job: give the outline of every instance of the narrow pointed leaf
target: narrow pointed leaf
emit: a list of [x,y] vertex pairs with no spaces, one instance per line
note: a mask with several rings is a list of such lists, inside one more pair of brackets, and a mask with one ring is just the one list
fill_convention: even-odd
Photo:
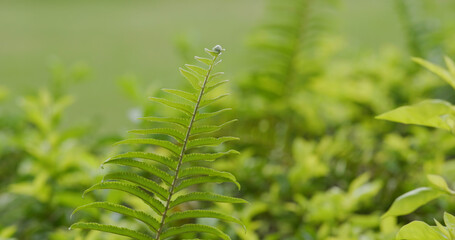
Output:
[[189,141],[187,145],[187,149],[190,149],[198,147],[207,146],[217,146],[225,142],[230,141],[237,140],[240,138],[232,137],[222,137],[218,138],[210,137],[206,137],[204,138],[200,138],[192,140]]
[[231,154],[239,154],[239,152],[234,150],[228,150],[230,151],[219,153],[197,153],[185,154],[182,161],[183,163],[197,161],[213,161],[224,156]]
[[185,169],[184,169],[179,173],[179,177],[182,178],[196,176],[205,176],[220,177],[228,179],[234,183],[239,187],[241,187],[240,186],[235,177],[235,176],[228,172],[219,171],[214,169],[203,167],[190,167]]
[[210,99],[208,99],[201,101],[200,106],[200,108],[202,108],[211,104],[227,96],[229,96],[229,94],[224,94],[222,95],[221,95],[217,97]]
[[200,62],[208,66],[210,66],[212,64],[213,60],[211,59],[199,57],[196,56],[195,59]]
[[448,71],[441,67],[437,65],[423,59],[419,58],[413,58],[413,61],[423,66],[427,69],[440,77],[444,80],[455,89],[455,76],[452,76]]
[[237,119],[236,119],[229,121],[217,126],[218,125],[206,125],[198,127],[195,127],[191,129],[191,135],[202,134],[215,132],[221,129],[225,126],[229,124],[237,121]]
[[228,111],[233,110],[230,108],[226,108],[215,112],[203,113],[198,113],[196,117],[196,121],[205,119],[213,117],[225,112]]
[[213,81],[210,80],[213,80],[224,75],[224,72],[217,72],[212,74],[211,74],[209,78],[209,79],[211,82],[210,81],[209,86],[212,86],[213,85]]
[[111,159],[113,160],[108,160],[103,163],[104,164],[114,164],[127,166],[134,167],[141,169],[150,173],[158,177],[166,183],[170,185],[171,183],[172,185],[173,176],[161,170],[149,163],[131,159]]
[[230,216],[223,213],[218,212],[209,210],[190,210],[182,212],[177,212],[167,217],[166,222],[170,222],[184,219],[195,218],[214,218],[230,222],[233,222],[239,224],[243,227],[245,227],[243,223],[238,219]]
[[94,208],[98,208],[107,210],[121,214],[127,216],[137,219],[141,221],[149,226],[156,232],[159,226],[159,223],[155,218],[148,214],[144,212],[131,209],[122,205],[117,204],[108,202],[94,202],[79,207],[74,210],[72,214],[73,215],[77,212],[85,209]]
[[75,228],[84,229],[94,230],[111,233],[123,236],[130,237],[134,239],[141,240],[148,240],[153,239],[152,236],[132,230],[126,228],[103,224],[93,223],[79,222],[70,226],[70,229],[77,229]]
[[208,192],[192,192],[194,193],[189,193],[178,197],[173,201],[171,202],[170,207],[171,208],[183,203],[193,201],[207,201],[214,202],[235,203],[248,203],[244,200],[239,198],[230,197],[217,194]]
[[166,200],[168,196],[168,191],[159,185],[154,181],[143,177],[137,174],[129,172],[120,172],[118,173],[111,173],[104,176],[103,181],[112,180],[125,180],[134,183],[143,188],[157,195],[157,196],[163,200]]
[[176,124],[178,125],[186,128],[189,122],[189,118],[181,118],[163,117],[142,117],[138,119],[154,122],[159,122]]
[[164,91],[168,93],[170,93],[179,97],[187,100],[194,103],[197,102],[197,95],[196,95],[192,93],[186,92],[181,90],[171,89],[161,89]]
[[159,146],[169,150],[170,151],[175,154],[178,155],[180,154],[180,147],[179,147],[171,142],[166,140],[161,140],[150,138],[131,138],[133,139],[128,139],[117,142],[116,145],[125,144],[147,144]]
[[174,170],[176,169],[177,165],[175,161],[170,158],[159,155],[153,153],[139,152],[126,152],[128,153],[119,154],[112,157],[107,160],[110,160],[128,158],[137,158],[149,160],[153,160],[154,161],[162,164]]
[[177,192],[190,186],[203,183],[216,183],[231,182],[235,183],[239,190],[240,190],[240,185],[238,182],[234,181],[231,179],[222,177],[210,176],[201,176],[203,177],[199,177],[187,179],[183,180],[175,189],[175,192]]
[[208,70],[201,67],[195,65],[185,64],[185,68],[186,67],[192,71],[202,76],[206,76],[208,72]]
[[140,129],[130,130],[129,133],[140,134],[144,135],[155,134],[161,134],[170,136],[179,141],[179,142],[183,142],[184,138],[185,138],[185,134],[182,132],[173,128],[153,128],[151,129]]
[[446,56],[445,55],[444,59],[447,67],[452,77],[455,78],[455,64],[453,60]]
[[104,189],[112,189],[121,191],[129,193],[141,199],[145,203],[151,207],[156,213],[160,214],[164,211],[164,207],[162,203],[138,187],[134,185],[118,182],[115,181],[111,182],[104,182],[96,184],[91,187],[84,192],[84,195],[95,190]]
[[162,234],[162,238],[164,239],[175,236],[181,234],[191,232],[200,232],[209,233],[221,238],[221,239],[226,240],[230,240],[230,237],[218,229],[210,226],[198,224],[186,224],[182,226],[170,228],[167,230]]
[[215,82],[214,83],[209,85],[209,86],[206,87],[206,91],[204,92],[208,93],[217,88],[220,86],[221,86],[229,82],[229,80],[223,80]]
[[161,103],[168,106],[178,110],[186,114],[191,115],[192,113],[191,111],[193,107],[190,105],[177,102],[161,98],[151,97],[149,97],[149,99],[156,102]]
[[182,68],[179,68],[179,70],[182,76],[184,76],[184,78],[188,80],[195,90],[199,91],[201,88],[201,81],[199,77],[198,79],[198,76],[189,71]]

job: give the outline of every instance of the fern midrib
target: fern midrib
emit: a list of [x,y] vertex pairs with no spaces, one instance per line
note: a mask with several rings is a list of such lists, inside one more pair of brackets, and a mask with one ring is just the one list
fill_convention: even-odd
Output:
[[156,240],[160,240],[160,236],[163,230],[165,223],[165,221],[174,192],[175,187],[178,180],[178,176],[182,163],[183,157],[185,154],[186,148],[197,112],[204,93],[205,88],[209,78],[214,65],[219,54],[214,57],[205,77],[204,81],[195,106],[185,137],[179,157],[174,179],[171,186],[169,190],[169,195],[166,202],[165,210],[163,214],[159,229],[157,233]]

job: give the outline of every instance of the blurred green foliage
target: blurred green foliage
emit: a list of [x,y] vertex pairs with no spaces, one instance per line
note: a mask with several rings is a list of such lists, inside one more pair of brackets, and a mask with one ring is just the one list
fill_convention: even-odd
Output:
[[[428,229],[433,234],[452,236],[439,225],[453,226],[453,218],[442,212],[454,213],[453,198],[442,196],[406,215],[402,214],[381,218],[400,195],[422,186],[428,186],[427,174],[442,176],[450,189],[455,181],[455,139],[449,132],[376,120],[374,117],[397,107],[431,98],[455,103],[455,93],[432,74],[410,60],[410,56],[420,57],[436,64],[442,63],[443,55],[454,57],[455,4],[451,1],[409,0],[370,2],[331,0],[316,1],[306,0],[270,1],[258,6],[264,15],[260,23],[242,40],[226,29],[230,24],[219,26],[218,41],[240,42],[246,39],[246,45],[225,59],[232,78],[230,99],[210,106],[214,109],[225,106],[233,107],[232,114],[221,120],[238,118],[237,124],[227,127],[224,133],[241,137],[241,142],[229,144],[242,155],[214,162],[215,168],[232,172],[243,187],[239,195],[251,202],[245,206],[216,205],[214,209],[230,211],[245,223],[247,231],[240,227],[222,229],[233,239],[376,240],[394,239],[400,228],[411,221],[418,220],[400,231],[400,237],[407,236],[408,229],[426,229],[432,218],[437,218],[439,227]],[[121,76],[115,63],[108,74],[119,76],[118,84],[91,85],[86,94],[77,87],[80,80],[97,77],[83,63],[68,67],[54,60],[51,65],[51,78],[47,85],[37,90],[33,87],[24,94],[13,89],[1,79],[0,86],[0,239],[75,239],[80,240],[123,239],[95,232],[67,231],[68,226],[73,222],[69,217],[74,207],[90,200],[81,198],[82,192],[101,177],[100,163],[113,151],[109,145],[126,133],[113,128],[101,134],[96,129],[110,124],[121,116],[132,125],[142,127],[150,123],[135,121],[136,117],[153,115],[168,116],[173,113],[165,112],[145,100],[149,96],[159,96],[158,89],[164,84],[156,82],[147,85],[140,75],[126,74]],[[201,46],[213,28],[206,27],[202,34],[182,23],[180,33],[171,41],[183,63]],[[161,79],[175,79],[178,73],[167,71],[178,65],[178,58],[161,53],[159,59],[145,64],[161,70],[154,77]],[[109,223],[116,222],[136,228],[144,227],[117,214],[93,211],[82,217]],[[350,29],[338,28],[340,12],[353,5],[359,5],[354,14],[342,17],[359,20],[357,16],[361,14],[369,29],[355,25]],[[394,15],[381,16],[384,22],[392,21],[397,30],[388,32],[379,27],[381,23],[369,21],[368,16],[376,9],[388,8]],[[380,45],[376,42],[358,47],[360,39],[383,39],[386,33],[401,34],[402,44]],[[91,103],[103,97],[103,92],[116,87],[125,94],[110,99],[103,109],[92,107]],[[140,208],[141,204],[122,195],[102,192],[102,196],[110,201]],[[204,186],[206,191],[234,193],[236,189],[230,185]],[[151,44],[148,51],[140,54],[152,54],[160,50],[160,44]],[[133,107],[127,114],[115,110],[126,103]],[[92,119],[85,111],[102,112],[102,119]],[[198,23],[204,26],[216,13],[210,12],[210,17],[202,17]],[[121,64],[128,64],[120,55],[111,59]],[[84,107],[70,108],[73,101],[85,103]],[[235,19],[235,10],[227,9],[228,13]],[[115,36],[102,41],[118,41]],[[16,65],[27,72],[27,66]],[[161,20],[155,23],[166,26]]]

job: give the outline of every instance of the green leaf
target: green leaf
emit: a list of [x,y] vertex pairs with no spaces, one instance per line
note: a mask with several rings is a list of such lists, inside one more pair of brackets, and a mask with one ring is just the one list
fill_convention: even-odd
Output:
[[185,64],[185,68],[186,67],[192,71],[202,76],[206,76],[208,74],[208,70],[201,67],[195,65]]
[[190,193],[182,195],[173,200],[170,205],[170,209],[178,205],[186,202],[195,201],[207,201],[214,202],[235,203],[247,203],[247,201],[243,200],[243,199],[225,196],[213,193],[207,192],[192,192],[194,193]]
[[188,126],[190,119],[191,118],[181,118],[163,117],[142,117],[138,119],[154,122],[160,122],[176,124],[185,128]]
[[188,141],[187,148],[185,149],[190,149],[198,147],[209,146],[217,146],[223,143],[228,141],[239,140],[239,138],[235,137],[222,137],[218,138],[210,137],[204,137],[206,138],[201,138],[195,139]]
[[194,103],[196,103],[198,99],[198,96],[196,94],[187,92],[181,90],[171,89],[161,89],[165,92],[170,93],[184,99]]
[[131,159],[111,159],[113,160],[108,160],[103,163],[104,164],[115,164],[127,166],[134,167],[141,169],[150,173],[158,177],[166,183],[170,185],[170,183],[171,185],[173,180],[173,176],[161,170],[149,163]]
[[161,134],[170,136],[181,143],[182,143],[185,137],[185,134],[182,132],[178,130],[171,128],[153,128],[151,129],[138,129],[127,131],[130,133],[146,135],[151,134]]
[[112,157],[107,160],[121,159],[126,158],[138,158],[142,159],[151,160],[162,164],[174,170],[175,170],[177,166],[177,162],[173,160],[170,158],[155,154],[151,153],[139,152],[126,152],[128,153],[119,154]]
[[222,213],[210,210],[187,210],[189,211],[179,212],[173,213],[173,214],[167,217],[166,222],[179,221],[177,220],[196,218],[214,218],[230,222],[233,222],[238,224],[245,228],[244,224],[238,219]]
[[235,176],[228,172],[224,172],[216,170],[210,168],[200,167],[190,167],[185,169],[184,169],[179,173],[179,177],[182,178],[196,176],[208,176],[225,178],[236,184],[238,188],[240,188],[240,184],[236,180]]
[[166,201],[169,194],[167,190],[162,187],[152,180],[143,177],[137,174],[129,172],[121,172],[117,173],[112,173],[108,174],[103,177],[103,182],[109,180],[125,180],[134,183],[147,190],[155,194],[160,198],[165,201]]
[[188,179],[183,180],[175,189],[175,192],[177,192],[190,186],[203,183],[216,183],[231,182],[235,183],[239,190],[240,190],[240,184],[237,182],[232,180],[232,179],[221,177],[207,176],[203,176],[205,177],[200,177]]
[[112,203],[108,202],[94,202],[79,207],[74,210],[71,216],[75,214],[77,212],[85,209],[94,208],[99,208],[111,211],[140,220],[141,221],[151,227],[156,232],[159,227],[159,223],[155,218],[148,214],[144,212],[131,209],[122,205]]
[[439,232],[442,233],[443,237],[444,236],[450,237],[449,239],[451,239],[450,235],[450,233],[446,227],[445,227],[435,219],[433,219],[435,223],[437,228],[438,228]]
[[448,58],[450,57],[445,56],[444,59],[447,67],[452,77],[455,78],[455,64],[452,59]]
[[230,151],[219,153],[198,153],[184,154],[182,162],[184,163],[196,161],[213,161],[224,156],[231,154],[241,154],[237,151],[233,150],[228,150]]
[[147,144],[159,146],[169,150],[170,151],[175,154],[178,155],[180,154],[180,147],[167,140],[161,140],[150,138],[131,138],[133,139],[128,139],[117,142],[116,145],[125,144]]
[[170,228],[167,230],[162,234],[162,238],[165,239],[179,234],[191,232],[200,232],[209,233],[221,238],[221,239],[226,240],[230,240],[230,237],[218,229],[210,226],[198,224],[185,224],[185,225],[178,227],[174,227]]
[[201,88],[201,83],[200,79],[196,75],[189,71],[182,68],[179,68],[179,70],[182,76],[184,76],[184,78],[188,80],[195,90],[199,91]]
[[195,55],[195,59],[200,62],[208,66],[211,66],[213,62],[213,60],[212,59],[204,58],[196,56]]
[[161,103],[168,106],[178,110],[190,116],[192,115],[192,112],[193,106],[186,104],[181,103],[169,100],[163,98],[149,97],[149,99],[156,102]]
[[143,190],[138,187],[134,185],[115,181],[109,181],[111,182],[106,182],[98,183],[94,185],[85,191],[84,190],[83,196],[87,195],[86,194],[95,190],[106,189],[110,189],[117,190],[129,193],[141,199],[145,203],[151,207],[156,213],[161,214],[164,210],[164,205],[159,201],[151,196]]
[[85,229],[94,230],[111,233],[123,236],[131,237],[131,238],[139,240],[148,240],[153,239],[153,237],[140,232],[121,227],[110,225],[103,224],[93,223],[78,222],[70,226],[70,230],[73,229],[79,228],[80,229]]
[[214,112],[206,113],[202,113],[198,112],[195,119],[197,121],[209,118],[214,117],[224,112],[232,110],[231,108],[227,108]]
[[203,134],[210,133],[218,131],[229,124],[237,121],[237,119],[233,119],[220,125],[206,125],[198,127],[193,127],[191,130],[191,135]]
[[209,99],[202,100],[200,104],[199,108],[202,108],[207,106],[227,96],[229,96],[229,94],[225,94],[221,95],[217,97]]
[[427,100],[420,103],[413,105],[400,107],[394,110],[385,113],[375,118],[380,119],[386,120],[408,124],[414,124],[444,129],[452,132],[455,122],[455,110],[453,106],[449,103],[445,101],[439,100]]
[[[214,80],[215,79],[219,77],[224,75],[226,73],[222,72],[218,72],[211,74],[209,78],[209,80]],[[213,81],[211,81],[209,84],[209,86],[213,85],[214,84]]]
[[423,66],[429,70],[430,71],[437,75],[447,82],[449,84],[455,89],[455,77],[451,75],[448,71],[441,67],[423,59],[419,58],[413,58],[413,61]]
[[430,183],[439,189],[449,194],[455,194],[455,192],[450,189],[447,183],[442,176],[435,175],[429,174],[431,175],[427,175],[427,179],[431,182]]
[[220,80],[222,81],[218,81],[211,83],[213,84],[208,84],[208,86],[206,86],[206,88],[205,92],[208,93],[217,88],[220,86],[221,86],[229,82],[229,80]]
[[414,221],[402,227],[398,233],[396,237],[397,240],[447,240],[447,239],[443,237],[440,233],[425,223],[420,221]]
[[453,234],[455,234],[455,217],[452,215],[446,212],[444,212],[444,222],[446,226],[450,229]]
[[423,205],[436,198],[442,195],[442,191],[426,187],[422,187],[411,191],[404,194],[399,197],[395,200],[390,208],[382,217],[383,218],[390,216],[399,216],[408,214],[412,212]]

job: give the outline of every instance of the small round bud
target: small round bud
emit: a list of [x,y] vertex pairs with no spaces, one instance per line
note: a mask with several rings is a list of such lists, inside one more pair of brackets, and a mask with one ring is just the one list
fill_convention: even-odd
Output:
[[212,48],[212,51],[217,52],[215,53],[219,54],[226,49],[223,49],[220,45],[216,45],[216,46]]

